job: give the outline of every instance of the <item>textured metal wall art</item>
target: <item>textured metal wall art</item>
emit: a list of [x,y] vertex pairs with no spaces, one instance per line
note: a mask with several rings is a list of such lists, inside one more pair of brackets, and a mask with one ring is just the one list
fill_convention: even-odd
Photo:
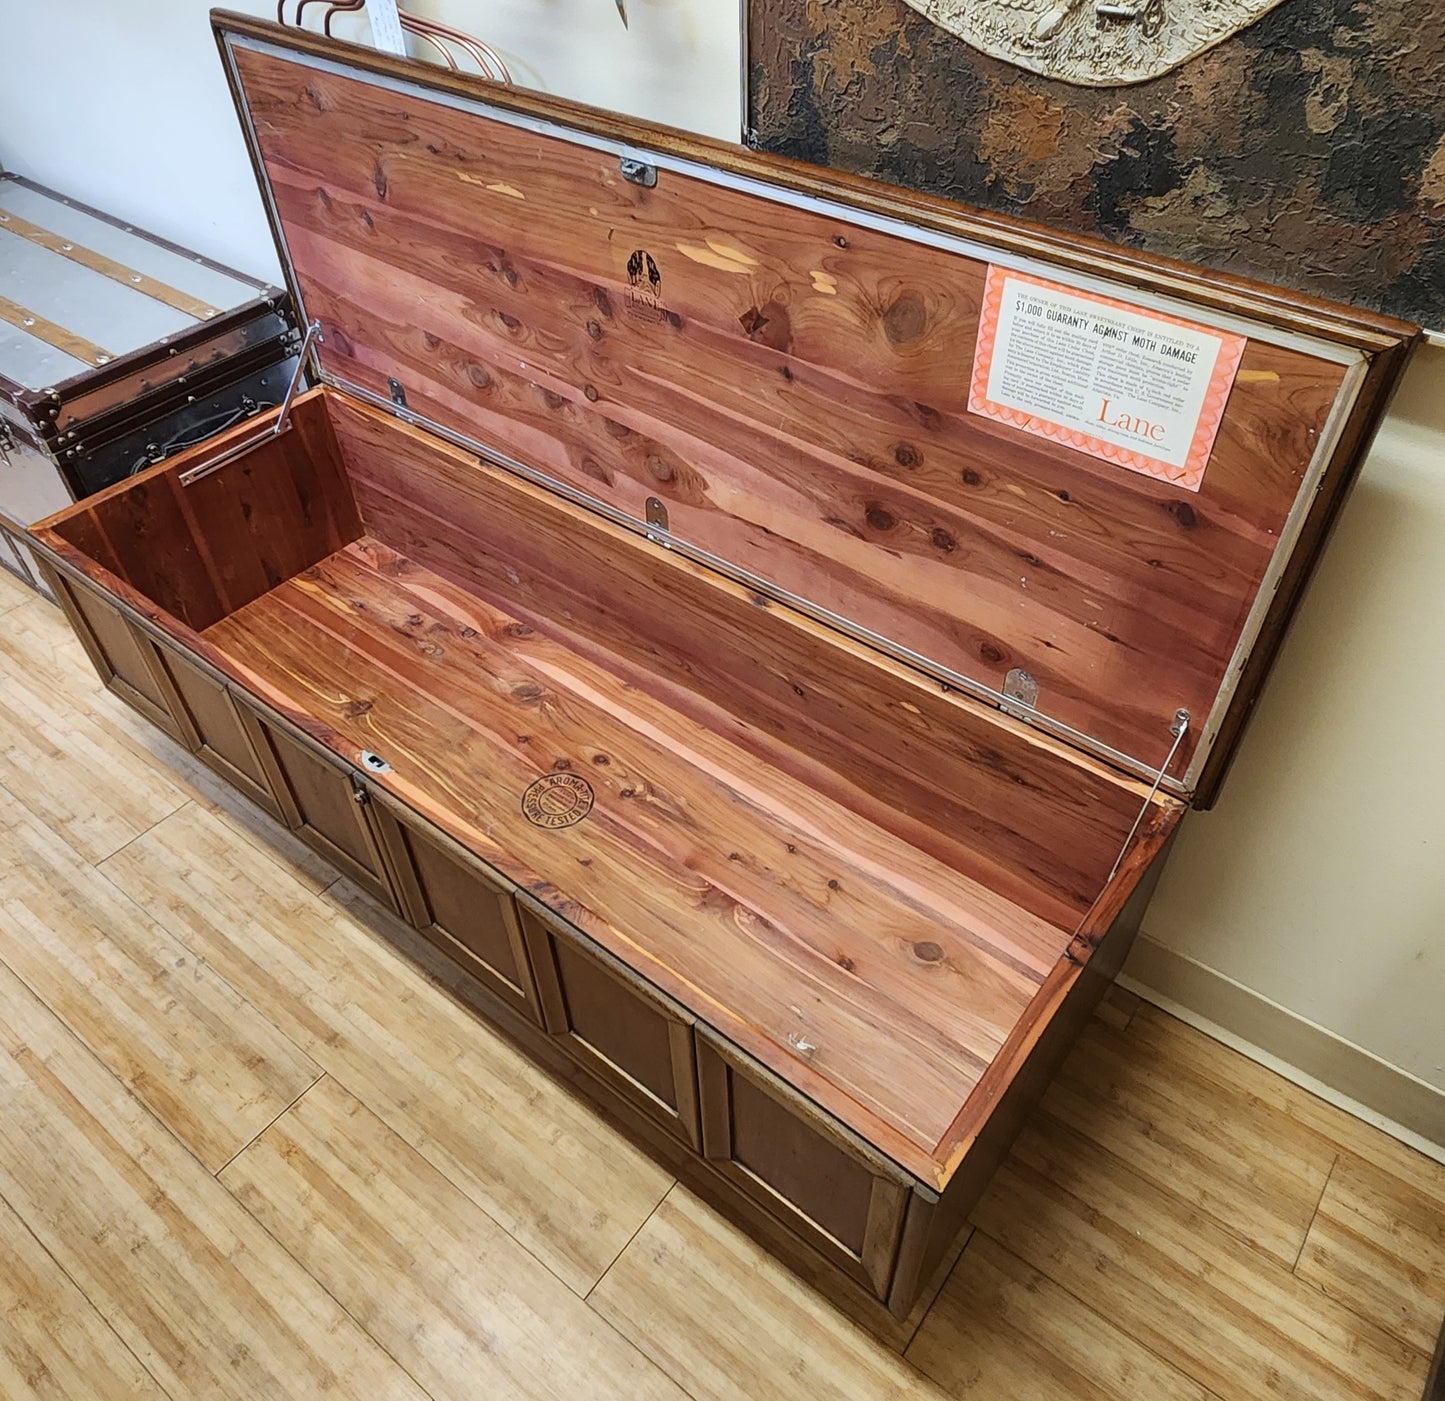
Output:
[[1042,75],[1081,85],[1114,86],[1155,78],[1243,29],[1283,0],[906,0],[911,7],[952,34],[985,53]]
[[[927,20],[901,0],[750,0],[750,122],[758,146],[979,205],[1445,328],[1445,5],[1433,0],[1284,0],[1238,32],[1149,81],[1106,87],[1069,84],[990,56]],[[1005,0],[972,0],[975,11],[993,10]]]

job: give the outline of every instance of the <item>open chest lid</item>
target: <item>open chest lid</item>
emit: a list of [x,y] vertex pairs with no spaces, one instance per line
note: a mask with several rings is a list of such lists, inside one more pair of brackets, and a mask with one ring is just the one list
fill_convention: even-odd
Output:
[[301,321],[320,321],[322,378],[744,581],[1133,773],[1208,805],[1306,578],[1416,336],[1409,326],[927,198],[241,17],[218,14],[213,21]]

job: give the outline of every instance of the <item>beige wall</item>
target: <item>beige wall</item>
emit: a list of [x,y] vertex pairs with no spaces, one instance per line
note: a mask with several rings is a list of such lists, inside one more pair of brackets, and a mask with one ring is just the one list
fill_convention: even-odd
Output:
[[[1445,739],[1445,350],[1420,356],[1329,551],[1217,810],[1190,818],[1150,914],[1132,973],[1145,983],[1437,1141],[1445,1138],[1445,1053]],[[274,275],[274,259],[207,25],[205,0],[0,2],[6,78],[0,89],[0,161],[249,270]],[[412,6],[476,32],[499,46],[522,82],[727,138],[739,131],[737,6],[730,0],[628,0],[631,30],[623,31],[611,0],[438,0]],[[231,0],[235,7],[274,14],[268,0]]]
[[[1431,346],[1418,352],[1306,597],[1216,809],[1188,818],[1143,927],[1150,940],[1338,1038],[1346,1046],[1295,1051],[1291,1058],[1325,1057],[1305,1070],[1338,1083],[1344,1074],[1338,1059],[1351,1045],[1445,1094],[1445,350]],[[1177,983],[1185,999],[1253,1041],[1309,1044],[1298,1027],[1254,1025],[1238,998],[1145,946],[1131,969],[1146,983]],[[1351,1088],[1415,1130],[1445,1144],[1445,1100],[1412,1094],[1410,1111],[1395,1104],[1378,1076],[1379,1089]]]

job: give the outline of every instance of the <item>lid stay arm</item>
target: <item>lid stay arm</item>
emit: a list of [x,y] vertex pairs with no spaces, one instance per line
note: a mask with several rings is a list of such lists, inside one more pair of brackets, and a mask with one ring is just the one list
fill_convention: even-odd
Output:
[[1162,785],[1164,778],[1172,764],[1189,726],[1190,716],[1188,710],[1181,708],[1176,711],[1170,730],[1174,738],[1163,764],[1155,773],[1154,780],[1099,892],[1080,920],[1074,931],[1075,937],[1080,933],[1098,906],[1121,867],[1133,840]]
[[251,435],[216,456],[181,473],[179,479],[182,486],[187,486],[217,471],[265,442],[279,437],[291,428],[289,414],[291,405],[306,371],[308,361],[314,344],[323,340],[320,320],[313,320],[308,327],[298,355],[296,367],[279,408],[277,418],[267,431]]

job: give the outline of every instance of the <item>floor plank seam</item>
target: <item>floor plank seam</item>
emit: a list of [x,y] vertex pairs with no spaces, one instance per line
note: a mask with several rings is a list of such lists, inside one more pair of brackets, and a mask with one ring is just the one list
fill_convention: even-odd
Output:
[[181,804],[142,832],[136,833],[113,852],[109,853],[98,862],[82,853],[67,833],[56,826],[11,786],[0,782],[0,792],[8,796],[12,804],[26,814],[74,853],[78,860],[96,869],[104,862],[160,824],[184,809],[191,800],[184,798]]
[[[489,1211],[484,1203],[477,1201],[464,1184],[454,1181],[443,1165],[434,1161],[422,1146],[414,1144],[391,1125],[383,1110],[370,1103],[362,1093],[350,1089],[336,1072],[328,1072],[337,1084],[412,1146],[415,1151],[524,1250],[576,1296],[576,1290]],[[581,1298],[585,1303],[638,1235],[681,1182],[674,1175],[666,1190],[620,1249]],[[474,1017],[476,1012],[429,969],[413,964],[414,969],[427,985]],[[611,1121],[571,1085],[556,1080],[553,1087],[605,1122]],[[384,920],[397,918],[368,891],[352,885],[368,910],[379,913]],[[367,921],[357,921],[389,951],[405,956],[378,925]],[[478,1020],[475,1027],[515,1050],[508,1036],[500,1029]],[[335,886],[345,884],[348,879],[343,875],[316,896],[320,900]]]
[[211,1174],[219,1180],[222,1174],[245,1152],[270,1130],[282,1118],[288,1113],[328,1075],[323,1068],[315,1079],[308,1085],[268,1123],[232,1154],[225,1164]]
[[660,1199],[633,1232],[581,1298],[590,1304],[592,1296],[646,1226],[681,1185],[675,1177]]
[[[114,850],[108,853],[97,862],[87,862],[98,869],[105,863],[126,850],[137,841],[150,833],[163,823],[194,804],[194,800],[183,795],[181,803],[176,807],[127,840]],[[168,776],[173,770],[166,769],[164,776]]]
[[[447,1170],[446,1166],[432,1157],[428,1151],[428,1140],[425,1134],[421,1134],[421,1142],[416,1142],[400,1127],[389,1117],[386,1105],[378,1107],[367,1098],[364,1091],[351,1087],[342,1073],[334,1070],[326,1070],[326,1074],[345,1092],[370,1112],[389,1130],[404,1142],[449,1184],[500,1230],[516,1243],[526,1254],[558,1281],[575,1297],[579,1297],[585,1302],[596,1285],[592,1286],[587,1295],[578,1295],[577,1290],[525,1242],[519,1239],[512,1230],[489,1209],[486,1203],[479,1201],[463,1182],[457,1181]],[[651,1218],[651,1211],[643,1222]]]
[[79,1284],[24,1217],[4,1195],[0,1193],[0,1205],[11,1212],[22,1228],[35,1242],[37,1246],[51,1262],[61,1276],[67,1280],[81,1298],[85,1300],[109,1335],[115,1340],[126,1354],[133,1358],[141,1371],[153,1381],[158,1392],[174,1401],[188,1401],[188,1398],[177,1397],[163,1385],[161,1381],[129,1344],[116,1330],[101,1308]]
[[213,1175],[211,1169],[191,1146],[175,1132],[146,1100],[122,1080],[94,1047],[15,968],[1,953],[0,967],[10,974],[25,991],[83,1051],[124,1096],[132,1101],[173,1141],[185,1152],[208,1177]]
[[1324,1183],[1301,1242],[1294,1261],[1290,1268],[1290,1273],[1298,1278],[1297,1271],[1328,1189],[1343,1150],[1338,1150],[1334,1155]]
[[[393,1123],[391,1118],[387,1114],[385,1106],[379,1107],[372,1103],[364,1091],[354,1088],[348,1084],[344,1076],[336,1072],[334,1068],[329,1069],[317,1062],[318,1066],[322,1071],[322,1075],[297,1098],[297,1102],[322,1078],[329,1074],[334,1081],[344,1090],[378,1117],[389,1128],[401,1137],[446,1180],[481,1211],[501,1230],[511,1238],[515,1240],[517,1239],[513,1232],[508,1229],[504,1222],[498,1220],[483,1202],[478,1201],[471,1191],[470,1192],[464,1182],[456,1181],[447,1171],[445,1165],[437,1161],[427,1152],[425,1142],[419,1144],[413,1143],[410,1137]],[[179,930],[166,920],[164,911],[153,912],[138,903],[128,892],[121,890],[122,894],[139,908],[145,916],[158,924],[164,929],[183,947],[190,953],[191,957],[199,961],[204,961],[203,956],[195,952]],[[569,1282],[561,1277],[550,1265],[527,1246],[525,1242],[518,1241],[519,1246],[540,1265],[556,1278],[572,1293],[576,1296],[577,1292]],[[362,925],[370,936],[386,948],[401,957],[390,940],[388,940],[384,932],[373,924],[368,922]],[[306,891],[306,898],[325,905],[324,895],[334,887],[345,883],[347,878],[343,875],[339,875],[336,879],[322,891],[317,892]],[[447,994],[445,986],[423,969],[417,968],[418,974],[426,981],[428,985]],[[375,899],[362,890],[360,893],[369,905],[380,911],[385,915],[386,911]],[[299,1051],[309,1059],[316,1061],[311,1049],[292,1041]],[[241,998],[255,1008],[259,1015],[265,1017],[267,1021],[272,1021],[262,1008],[256,1007],[255,1003],[249,1003],[249,999]],[[676,1184],[676,1178],[654,1207],[654,1212]],[[477,1024],[490,1034],[506,1039],[501,1033],[485,1027],[483,1023]],[[110,879],[109,873],[101,867],[97,867],[100,872],[113,885],[120,889],[116,882]],[[564,1092],[575,1097],[575,1092],[568,1087],[561,1086]],[[116,1080],[128,1094],[132,1093],[123,1083]],[[278,1034],[285,1036],[287,1040],[293,1039],[277,1028]],[[240,998],[241,994],[232,987],[232,991]],[[152,1111],[146,1106],[148,1112],[152,1117],[156,1117]],[[652,1211],[644,1219],[643,1224],[651,1217]],[[219,979],[220,975],[213,967],[212,971]],[[227,1162],[234,1161],[235,1156],[239,1156],[239,1152]],[[232,986],[226,980],[222,979],[228,987]],[[110,1068],[105,1067],[108,1074]],[[278,1120],[283,1115],[277,1115]],[[191,1157],[197,1156],[192,1152]],[[208,1173],[211,1169],[205,1168]],[[581,1296],[585,1301],[586,1296]],[[86,1044],[82,1040],[81,1045]],[[200,1166],[205,1167],[204,1162]],[[223,1167],[218,1171],[224,1171]],[[188,1146],[186,1151],[190,1152]],[[612,1268],[610,1263],[608,1269]],[[92,1055],[96,1054],[91,1050]],[[67,1030],[71,1029],[67,1025]],[[87,1046],[87,1051],[91,1049]],[[100,1062],[104,1067],[104,1062]],[[132,1094],[132,1098],[137,1098]],[[167,1132],[171,1131],[167,1127]]]
[[300,1272],[312,1281],[315,1285],[359,1331],[366,1338],[397,1367],[400,1373],[411,1381],[420,1395],[435,1401],[434,1395],[396,1356],[297,1256],[225,1183],[221,1183],[231,1198],[288,1259],[292,1261]]
[[[1142,1351],[1154,1358],[1166,1368],[1193,1383],[1203,1394],[1203,1401],[1227,1401],[1181,1363],[1172,1361],[1142,1339],[1104,1316],[1088,1301],[1044,1269],[1039,1269],[982,1228],[974,1226],[969,1242],[980,1237],[988,1240],[993,1247],[1017,1260],[1026,1270],[1042,1276],[1069,1298],[1079,1305],[1090,1317],[1115,1330]],[[920,1373],[941,1384],[940,1379],[906,1358]],[[937,1305],[936,1299],[925,1315],[925,1320]]]
[[[1127,1173],[1157,1190],[1179,1206],[1182,1212],[1199,1212],[1211,1223],[1260,1260],[1292,1274],[1293,1268],[1247,1235],[1236,1220],[1219,1214],[1205,1202],[1192,1200],[1175,1188],[1173,1181],[1148,1174],[1085,1130],[1080,1130],[1081,1135],[1089,1140],[1097,1150],[1107,1156],[1121,1173]],[[1055,1123],[1068,1124],[1067,1120],[1051,1112],[1051,1097],[1048,1091],[1034,1112],[1035,1117],[1048,1115]],[[1066,1065],[1060,1071],[1054,1083],[1062,1087],[1067,1081],[1068,1069]]]

